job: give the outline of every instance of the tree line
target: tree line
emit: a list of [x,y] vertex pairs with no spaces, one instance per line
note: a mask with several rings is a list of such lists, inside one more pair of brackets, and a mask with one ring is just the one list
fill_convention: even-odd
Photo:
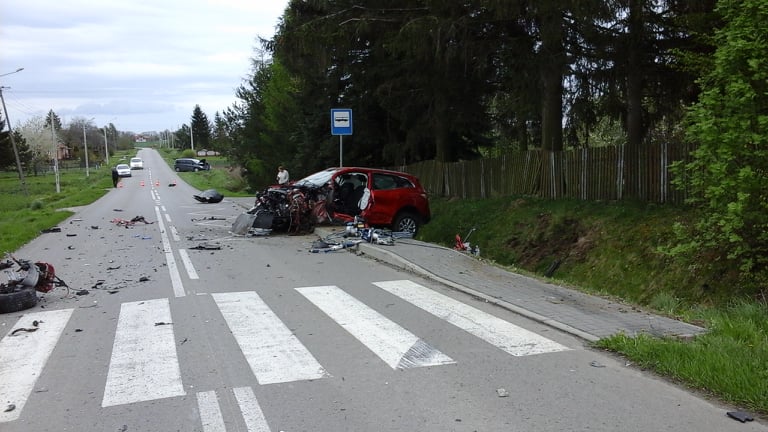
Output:
[[344,140],[344,165],[397,166],[427,160],[450,162],[491,156],[514,150],[560,151],[566,148],[618,144],[624,148],[625,197],[636,197],[635,178],[642,169],[641,150],[655,141],[674,145],[688,141],[697,146],[692,163],[675,165],[675,184],[688,190],[699,217],[677,223],[678,243],[665,249],[671,253],[700,255],[705,262],[730,262],[747,281],[764,290],[768,279],[768,206],[767,178],[768,48],[763,39],[768,32],[768,0],[470,0],[459,2],[436,0],[290,0],[272,39],[261,39],[248,78],[236,91],[238,102],[217,116],[215,135],[230,158],[244,166],[252,184],[269,185],[276,165],[287,165],[295,177],[338,164],[338,138],[330,135],[330,109],[351,108],[354,114],[354,135]]

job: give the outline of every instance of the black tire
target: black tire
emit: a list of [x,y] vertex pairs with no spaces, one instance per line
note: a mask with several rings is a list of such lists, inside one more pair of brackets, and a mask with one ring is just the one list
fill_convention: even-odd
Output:
[[38,298],[34,289],[30,288],[24,288],[20,290],[7,293],[0,293],[0,313],[10,313],[28,309],[35,306],[38,302]]
[[412,212],[408,211],[401,211],[395,218],[391,228],[393,232],[411,232],[414,236],[417,234],[420,224],[420,217],[416,214]]

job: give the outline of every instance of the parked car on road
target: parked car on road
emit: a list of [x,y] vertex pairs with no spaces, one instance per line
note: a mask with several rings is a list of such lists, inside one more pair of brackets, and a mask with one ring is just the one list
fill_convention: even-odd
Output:
[[141,158],[135,157],[131,158],[129,163],[130,169],[142,169],[143,171],[143,161]]
[[131,177],[132,175],[130,166],[127,164],[119,164],[115,166],[119,177]]
[[428,196],[416,177],[406,173],[381,169],[357,167],[345,167],[341,168],[329,168],[292,183],[294,187],[305,187],[322,188],[326,190],[326,209],[333,219],[352,221],[356,215],[362,218],[371,226],[387,227],[396,232],[409,232],[416,234],[420,226],[429,222],[431,218]]
[[174,165],[174,170],[177,172],[187,172],[189,171],[196,172],[210,169],[210,165],[206,161],[192,158],[180,158],[175,160]]

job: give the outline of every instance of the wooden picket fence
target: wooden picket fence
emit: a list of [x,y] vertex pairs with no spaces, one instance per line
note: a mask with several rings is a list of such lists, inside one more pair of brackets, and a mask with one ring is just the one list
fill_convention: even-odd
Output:
[[443,163],[432,160],[392,168],[416,175],[430,195],[470,199],[521,195],[538,196],[547,199],[568,198],[593,201],[600,200],[620,200],[629,198],[659,203],[684,203],[687,194],[673,186],[670,165],[676,161],[689,161],[691,149],[687,145],[663,143],[648,145],[641,149],[633,168],[626,160],[624,146],[615,146],[573,149],[560,152],[544,152],[537,150],[510,153],[498,157],[467,161]]

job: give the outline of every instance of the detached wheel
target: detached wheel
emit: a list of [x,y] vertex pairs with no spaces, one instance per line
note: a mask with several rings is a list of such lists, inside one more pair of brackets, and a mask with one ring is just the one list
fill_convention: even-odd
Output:
[[34,289],[30,288],[25,288],[20,290],[7,293],[0,293],[0,313],[10,313],[31,308],[35,306],[38,302],[38,298]]
[[420,219],[418,215],[412,212],[405,211],[400,213],[396,216],[391,229],[395,232],[411,232],[414,236],[417,234],[420,223]]

